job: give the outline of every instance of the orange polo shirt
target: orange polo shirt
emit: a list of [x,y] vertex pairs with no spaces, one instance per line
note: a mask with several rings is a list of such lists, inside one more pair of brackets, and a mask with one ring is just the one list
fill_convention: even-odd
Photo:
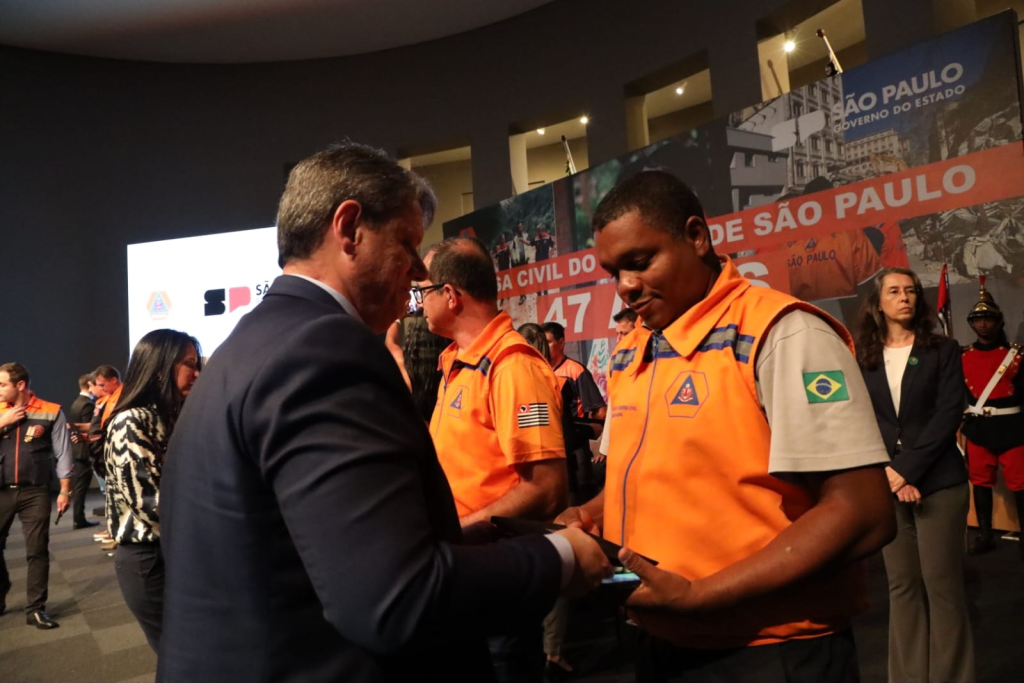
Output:
[[[694,581],[715,574],[762,549],[815,504],[807,491],[789,480],[769,475],[771,430],[758,399],[755,372],[757,352],[773,322],[789,310],[802,309],[820,315],[852,347],[850,336],[838,323],[809,305],[767,288],[753,287],[728,260],[708,296],[661,332],[638,326],[616,349],[609,385],[610,442],[605,493],[604,536],[661,562],[659,566]],[[748,601],[738,609],[696,616],[637,613],[631,617],[651,633],[683,647],[730,648],[824,635],[846,626],[850,616],[863,609],[865,602],[859,565],[832,570],[782,591]]]
[[565,453],[561,424],[561,395],[558,382],[547,361],[516,332],[507,313],[500,312],[467,349],[461,350],[454,343],[442,353],[439,362],[443,377],[430,427],[439,461],[449,481],[460,517],[468,515],[494,502],[520,483],[515,464],[563,458]]

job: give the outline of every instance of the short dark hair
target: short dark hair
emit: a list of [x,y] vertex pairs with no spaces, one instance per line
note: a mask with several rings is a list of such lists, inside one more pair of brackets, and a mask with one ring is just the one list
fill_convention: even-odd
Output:
[[90,384],[94,384],[95,376],[91,373],[87,373],[79,377],[78,382],[80,390],[87,390]]
[[422,211],[425,227],[432,222],[436,206],[436,198],[428,183],[420,176],[400,166],[383,151],[366,145],[347,141],[332,146],[298,163],[291,171],[279,205],[277,220],[278,230],[279,265],[283,266],[290,261],[307,259],[322,245],[329,222],[340,204],[347,200],[357,201],[362,209],[361,219],[371,228],[381,227],[412,202],[418,203]]
[[6,372],[12,385],[24,381],[27,385],[31,382],[28,370],[21,364],[13,362],[0,364],[0,372]]
[[545,333],[550,333],[555,340],[564,340],[565,336],[565,328],[559,323],[551,321],[553,322],[546,322],[541,326]]
[[498,293],[495,267],[487,248],[479,239],[472,237],[452,237],[441,242],[429,251],[433,254],[429,269],[429,280],[435,284],[448,284],[477,301],[496,301]]
[[135,346],[130,359],[121,396],[117,404],[115,413],[138,407],[153,407],[167,428],[168,438],[172,432],[184,400],[176,384],[175,367],[192,348],[196,351],[198,369],[202,369],[202,353],[199,341],[184,332],[168,329],[158,329],[147,333]]
[[631,212],[638,212],[643,219],[654,228],[668,232],[677,238],[684,238],[684,226],[693,215],[705,219],[704,209],[692,189],[672,174],[657,170],[643,171],[619,183],[601,201],[594,213],[592,221],[593,231],[598,232],[608,224]]
[[617,323],[627,320],[635,324],[638,319],[638,314],[633,310],[629,308],[624,308],[613,316],[613,321]]
[[94,377],[102,377],[106,379],[114,379],[121,380],[121,375],[117,369],[110,365],[101,365],[92,373]]

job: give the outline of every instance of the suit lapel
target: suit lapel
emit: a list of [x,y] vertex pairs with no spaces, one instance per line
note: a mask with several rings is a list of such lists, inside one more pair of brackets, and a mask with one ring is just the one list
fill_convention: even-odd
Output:
[[908,400],[913,384],[919,373],[921,357],[921,349],[915,341],[902,378],[900,396],[900,403],[901,407],[909,405]]
[[877,369],[866,373],[866,382],[873,393],[877,396],[881,402],[881,406],[894,424],[897,420],[897,415],[889,387],[887,375],[883,361]]

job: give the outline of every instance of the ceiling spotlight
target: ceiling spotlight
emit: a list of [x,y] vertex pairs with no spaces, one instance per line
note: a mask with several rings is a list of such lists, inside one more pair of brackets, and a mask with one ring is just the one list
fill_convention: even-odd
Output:
[[675,91],[677,95],[683,95],[685,91],[685,85],[676,88]]
[[796,46],[794,40],[787,40],[784,44],[783,48],[786,53],[790,53],[794,51]]
[[580,118],[580,123],[586,126],[589,122],[589,118],[586,116],[584,116]]
[[546,131],[545,128],[539,128],[535,131],[540,135],[545,135]]

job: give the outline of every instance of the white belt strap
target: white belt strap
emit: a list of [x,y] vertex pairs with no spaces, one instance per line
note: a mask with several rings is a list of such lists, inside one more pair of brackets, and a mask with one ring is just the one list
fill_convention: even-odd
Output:
[[[978,415],[988,415],[1009,414],[1021,412],[1019,407],[1004,409],[985,409],[984,406],[995,387],[1018,353],[1018,349],[1012,345],[1006,356],[989,381],[976,404],[967,408],[966,412]],[[1002,412],[1007,410],[1011,412]]]
[[981,409],[979,414],[985,416],[994,416],[1003,415],[1018,414],[1022,411],[1020,406],[1011,406],[1013,407],[1001,408],[995,408],[985,407]]

